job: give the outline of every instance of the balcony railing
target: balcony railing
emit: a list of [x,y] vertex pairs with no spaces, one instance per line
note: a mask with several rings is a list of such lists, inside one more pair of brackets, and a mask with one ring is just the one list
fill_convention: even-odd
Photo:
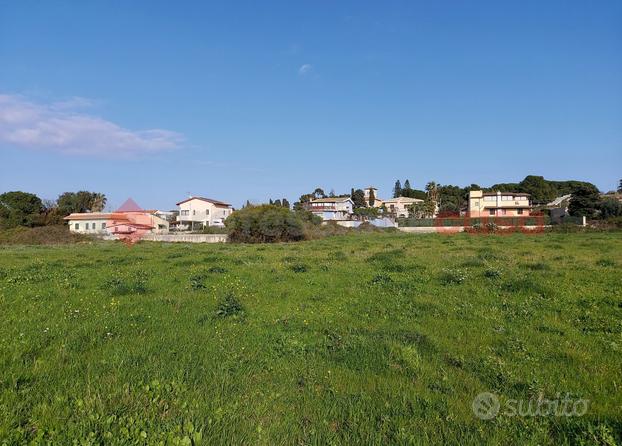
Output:
[[317,211],[335,211],[338,209],[334,206],[310,206],[306,209],[312,212]]

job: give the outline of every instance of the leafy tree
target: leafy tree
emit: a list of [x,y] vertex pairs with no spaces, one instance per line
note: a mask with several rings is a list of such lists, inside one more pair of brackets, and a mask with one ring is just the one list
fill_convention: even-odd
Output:
[[78,192],[66,192],[60,195],[57,201],[58,212],[64,216],[74,213],[95,212],[99,212],[103,210],[107,200],[104,194],[85,191],[80,191]]
[[375,218],[378,217],[379,213],[379,209],[378,208],[368,207],[359,207],[354,209],[353,213],[358,216],[371,218]]
[[304,228],[302,220],[298,214],[282,207],[270,205],[261,205],[242,209],[233,213],[224,221],[228,231],[229,238],[232,242],[255,243],[263,243],[293,241],[304,239]]
[[529,175],[522,180],[520,184],[520,192],[525,192],[531,194],[531,200],[535,203],[547,203],[556,198],[558,192],[541,176]]
[[355,208],[366,207],[367,205],[366,203],[364,191],[360,189],[356,189],[353,193],[352,200],[354,202],[354,206]]
[[425,202],[419,202],[409,206],[408,211],[410,216],[416,218],[424,218],[428,216],[428,212],[429,206],[426,205]]
[[521,185],[518,183],[499,183],[491,186],[490,189],[494,191],[509,192],[524,192],[522,189]]
[[401,185],[400,180],[396,180],[393,191],[393,198],[397,198],[401,196],[402,196],[402,189]]
[[313,193],[315,199],[326,198],[327,198],[326,193],[325,195],[324,190],[318,187],[315,190]]
[[438,190],[439,210],[445,212],[458,212],[462,209],[467,207],[468,203],[467,199],[468,193],[466,190],[458,186],[450,185],[445,185],[441,186],[438,186]]
[[44,219],[42,215],[44,208],[43,204],[40,198],[33,194],[20,191],[12,191],[0,194],[0,227],[9,228],[19,226],[26,226],[30,227],[44,224]]
[[600,209],[600,216],[605,219],[613,217],[617,217],[622,216],[622,204],[617,199],[611,198],[607,198],[601,202]]
[[372,189],[370,189],[369,197],[368,202],[369,200],[369,206],[373,207],[375,203],[376,200],[374,190]]
[[300,210],[304,209],[304,204],[316,199],[321,198],[326,198],[326,196],[321,188],[317,187],[313,192],[308,194],[304,194],[300,196],[299,201],[294,203],[293,208],[295,210]]
[[594,188],[586,186],[580,186],[573,192],[569,206],[569,213],[574,216],[585,216],[589,218],[594,218],[601,205],[600,193]]
[[333,198],[334,197],[336,196],[335,193],[334,189],[331,189],[330,193],[329,191],[329,197]]

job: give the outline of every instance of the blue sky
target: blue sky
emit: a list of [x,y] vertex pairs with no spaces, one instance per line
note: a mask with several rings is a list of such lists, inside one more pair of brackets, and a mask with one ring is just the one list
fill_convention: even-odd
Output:
[[235,205],[285,196],[291,201],[318,186],[340,193],[372,184],[379,188],[379,197],[388,196],[395,180],[409,178],[414,187],[422,188],[427,181],[460,185],[518,181],[530,173],[550,178],[588,180],[605,190],[615,189],[622,173],[622,1],[323,2],[117,2],[0,1],[0,191],[23,189],[51,199],[63,192],[82,189],[105,192],[113,209],[131,196],[145,208],[171,208],[190,193],[230,201]]

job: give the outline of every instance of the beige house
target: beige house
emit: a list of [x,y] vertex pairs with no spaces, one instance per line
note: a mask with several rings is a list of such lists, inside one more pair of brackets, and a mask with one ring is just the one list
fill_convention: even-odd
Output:
[[409,217],[410,215],[409,208],[413,205],[419,203],[423,203],[424,200],[414,198],[406,197],[399,197],[395,198],[389,199],[382,201],[388,213],[398,218],[403,217]]
[[179,226],[179,229],[189,230],[211,226],[223,227],[225,219],[233,212],[233,208],[230,204],[217,200],[201,197],[194,197],[194,196],[177,203],[179,210],[179,214],[175,223]]
[[305,208],[314,214],[321,217],[324,221],[333,220],[348,220],[353,212],[354,204],[350,197],[332,197],[330,198],[322,198],[313,200],[305,204]]
[[511,216],[529,216],[531,208],[530,195],[526,193],[510,192],[486,192],[480,191],[469,191],[468,216],[472,217]]
[[101,235],[110,235],[118,232],[122,232],[126,233],[140,230],[152,233],[168,233],[169,229],[169,222],[157,216],[155,210],[142,210],[140,211],[128,211],[108,213],[73,213],[63,219],[68,223],[70,232],[86,234]]

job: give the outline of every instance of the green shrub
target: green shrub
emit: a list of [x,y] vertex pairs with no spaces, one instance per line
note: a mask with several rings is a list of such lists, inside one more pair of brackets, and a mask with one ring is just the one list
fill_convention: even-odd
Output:
[[231,293],[229,293],[222,298],[217,307],[216,315],[220,317],[241,316],[244,314],[244,309],[242,305],[236,297]]
[[231,242],[250,243],[264,243],[297,241],[305,239],[303,223],[299,216],[295,213],[286,208],[269,205],[262,205],[260,206],[249,206],[233,213],[225,222]]

